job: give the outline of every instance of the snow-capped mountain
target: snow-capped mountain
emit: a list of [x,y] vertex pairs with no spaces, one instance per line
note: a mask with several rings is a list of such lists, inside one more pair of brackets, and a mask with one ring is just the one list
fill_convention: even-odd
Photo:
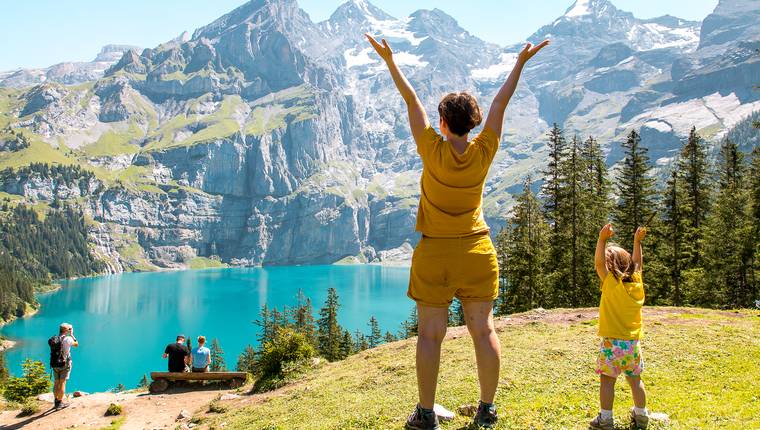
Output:
[[95,80],[101,78],[106,70],[121,59],[126,51],[140,49],[135,46],[125,45],[105,45],[92,62],[66,62],[57,64],[47,68],[39,69],[21,69],[10,71],[0,72],[0,87],[12,87],[21,88],[45,82],[54,82],[66,85],[74,85]]
[[[405,109],[383,64],[363,38],[365,31],[386,39],[423,102],[433,124],[438,124],[437,102],[448,91],[468,90],[477,96],[484,110],[512,68],[522,44],[501,47],[476,38],[442,10],[419,10],[407,17],[394,17],[365,0],[345,1],[326,21],[315,23],[291,0],[252,0],[195,32],[146,50],[128,49],[120,56],[98,57],[110,65],[82,86],[62,85],[66,80],[47,78],[45,82],[1,79],[8,88],[0,89],[0,123],[30,135],[34,144],[22,156],[0,153],[0,167],[17,166],[17,159],[90,165],[97,174],[91,187],[67,188],[55,181],[31,175],[0,183],[0,190],[34,201],[70,199],[84,206],[94,219],[93,238],[114,268],[177,267],[196,257],[217,257],[236,264],[328,263],[348,257],[361,261],[381,260],[408,253],[416,239],[414,227],[421,164],[409,132]],[[498,230],[524,177],[541,169],[546,158],[545,133],[555,121],[571,134],[594,135],[609,150],[608,163],[619,161],[618,144],[629,130],[638,128],[657,163],[665,167],[692,126],[713,142],[744,117],[760,108],[760,93],[751,89],[760,79],[758,1],[724,0],[702,24],[669,16],[642,20],[604,0],[579,0],[528,38],[533,43],[550,37],[553,43],[530,63],[508,110],[504,137],[486,186],[485,211],[494,231]]]

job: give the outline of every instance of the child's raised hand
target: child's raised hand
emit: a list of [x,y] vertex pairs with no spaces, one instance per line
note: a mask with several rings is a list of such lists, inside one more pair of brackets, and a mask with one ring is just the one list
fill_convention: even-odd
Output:
[[523,64],[527,63],[530,59],[546,46],[550,44],[550,42],[548,39],[535,46],[528,42],[518,56],[518,61]]
[[642,242],[645,237],[647,233],[647,228],[645,227],[638,227],[634,235],[634,242]]
[[613,228],[611,223],[607,223],[600,231],[599,234],[599,238],[604,241],[606,241],[610,239],[614,234]]
[[368,33],[365,33],[365,36],[368,40],[379,56],[386,62],[391,61],[393,53],[390,47],[385,39],[382,39],[382,44],[377,41],[373,36]]

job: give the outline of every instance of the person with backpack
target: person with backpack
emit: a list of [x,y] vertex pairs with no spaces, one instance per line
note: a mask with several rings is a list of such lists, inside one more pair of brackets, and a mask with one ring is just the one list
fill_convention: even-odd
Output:
[[78,342],[73,333],[73,326],[68,323],[62,323],[59,327],[59,334],[50,338],[48,342],[50,349],[50,365],[53,371],[54,379],[54,384],[53,391],[55,400],[54,407],[57,411],[70,405],[63,402],[67,381],[70,376],[72,366],[71,351],[71,347],[78,347]]

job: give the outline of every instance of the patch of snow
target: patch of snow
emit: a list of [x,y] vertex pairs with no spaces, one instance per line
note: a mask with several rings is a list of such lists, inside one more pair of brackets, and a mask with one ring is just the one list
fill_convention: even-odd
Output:
[[344,58],[346,62],[347,68],[356,67],[369,64],[377,63],[379,61],[369,56],[372,48],[368,48],[362,49],[356,54],[357,48],[351,48],[344,51]]
[[568,9],[564,16],[572,18],[575,17],[583,16],[591,14],[590,5],[590,0],[577,0],[570,9]]
[[734,93],[723,96],[716,92],[703,98],[665,105],[633,119],[632,123],[639,123],[659,130],[657,123],[668,123],[672,130],[681,135],[687,134],[692,126],[701,129],[717,125],[722,130],[714,137],[721,138],[726,131],[754,111],[760,109],[760,101],[743,104]]
[[728,129],[734,126],[743,119],[751,114],[760,108],[760,101],[743,104],[734,93],[723,96],[716,92],[703,98],[706,107],[712,111],[722,122],[726,129]]
[[627,37],[635,49],[642,51],[670,48],[678,48],[693,52],[697,47],[700,39],[699,28],[695,27],[671,28],[655,23],[648,23],[632,26],[628,33]]
[[485,68],[477,69],[473,69],[471,72],[472,77],[477,80],[486,81],[499,80],[512,70],[517,60],[517,54],[513,53],[502,53],[500,57],[500,62]]
[[665,133],[669,133],[673,131],[672,127],[667,123],[663,121],[656,120],[654,121],[650,121],[644,124],[644,127],[647,127]]
[[381,37],[386,39],[390,43],[402,43],[407,42],[413,46],[417,46],[428,37],[417,38],[414,33],[408,30],[407,25],[410,19],[400,20],[379,20],[376,18],[371,16],[367,16],[367,19],[372,29],[372,32],[377,34]]
[[399,52],[392,54],[396,64],[400,66],[426,67],[429,63],[421,60],[423,56],[413,54],[406,52]]

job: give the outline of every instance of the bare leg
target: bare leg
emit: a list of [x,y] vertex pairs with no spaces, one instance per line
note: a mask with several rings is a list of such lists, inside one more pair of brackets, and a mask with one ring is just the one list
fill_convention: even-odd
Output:
[[605,375],[600,375],[600,406],[602,410],[612,410],[614,402],[614,393],[616,379]]
[[445,336],[448,319],[448,309],[424,306],[418,305],[418,336],[416,352],[416,366],[419,395],[419,403],[422,408],[430,409],[434,406],[440,360],[441,344]]
[[480,400],[486,403],[493,403],[498,385],[500,366],[500,342],[494,329],[492,310],[493,302],[462,302],[467,327],[474,344],[478,369],[478,375],[480,386]]
[[626,376],[626,378],[631,388],[632,392],[632,396],[634,401],[634,405],[638,408],[643,409],[646,407],[646,394],[643,382],[639,376],[631,377]]

